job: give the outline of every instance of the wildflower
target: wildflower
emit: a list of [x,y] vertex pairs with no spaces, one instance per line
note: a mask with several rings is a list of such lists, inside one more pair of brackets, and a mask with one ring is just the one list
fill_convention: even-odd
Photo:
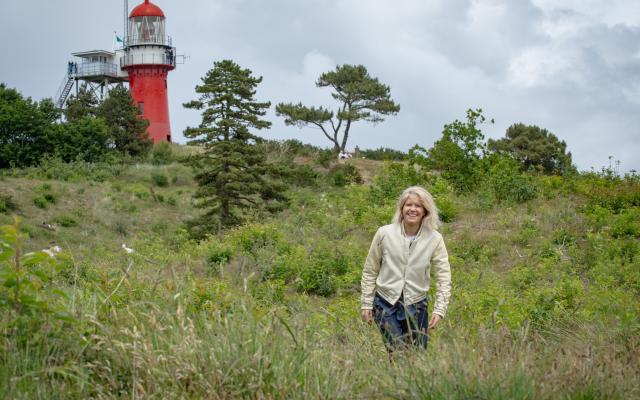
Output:
[[47,249],[43,249],[42,251],[52,258],[54,258],[56,254],[60,253],[62,251],[61,247],[56,245]]
[[123,242],[122,247],[126,253],[130,254],[134,252],[134,250],[130,248],[127,247]]

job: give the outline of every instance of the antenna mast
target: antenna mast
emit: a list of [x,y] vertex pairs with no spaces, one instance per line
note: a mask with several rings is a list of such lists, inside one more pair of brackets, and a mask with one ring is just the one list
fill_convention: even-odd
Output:
[[128,37],[128,0],[124,0],[124,24],[123,41],[123,45],[125,48],[127,43]]

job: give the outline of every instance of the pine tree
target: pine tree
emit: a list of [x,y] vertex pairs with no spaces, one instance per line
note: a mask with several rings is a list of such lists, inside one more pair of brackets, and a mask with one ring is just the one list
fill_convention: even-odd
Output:
[[86,84],[81,86],[76,95],[71,95],[66,103],[66,107],[64,110],[64,116],[68,122],[74,122],[85,117],[94,117],[96,114],[99,101],[93,93],[89,89]]
[[109,95],[100,105],[97,110],[97,116],[104,119],[109,129],[116,149],[123,153],[133,156],[141,156],[147,153],[151,149],[152,143],[146,130],[149,124],[147,120],[141,117],[141,112],[135,104],[133,99],[128,89],[122,85],[119,85],[110,91]]
[[561,141],[557,136],[547,130],[534,125],[526,125],[521,123],[517,123],[510,126],[507,130],[504,138],[497,140],[490,139],[488,144],[489,149],[496,153],[509,155],[519,162],[522,169],[526,171],[532,168],[539,170],[546,174],[556,174],[561,175],[567,173],[574,172],[575,168],[572,163],[572,156],[570,152],[567,152],[567,146],[565,141]]
[[359,121],[367,121],[375,124],[384,121],[384,117],[388,115],[395,115],[400,111],[400,107],[391,99],[389,86],[380,83],[377,78],[371,77],[364,65],[344,65],[336,67],[335,71],[329,71],[321,75],[316,82],[317,87],[329,87],[333,90],[332,97],[340,104],[334,113],[322,107],[308,107],[301,104],[281,103],[276,106],[276,115],[285,117],[285,125],[306,126],[312,126],[320,129],[323,133],[333,144],[335,151],[345,151],[352,123]]
[[214,63],[214,68],[208,71],[202,79],[202,84],[195,87],[198,99],[184,104],[184,108],[202,110],[202,121],[197,128],[188,127],[184,133],[187,138],[192,138],[188,143],[202,146],[203,152],[191,157],[188,162],[196,172],[195,179],[199,187],[194,196],[198,200],[197,206],[206,210],[205,214],[191,223],[193,235],[198,236],[221,227],[226,227],[238,224],[245,220],[254,212],[261,210],[274,211],[280,209],[286,200],[283,194],[284,186],[273,174],[272,166],[267,163],[266,155],[257,147],[256,141],[260,139],[248,130],[269,128],[271,123],[260,118],[270,106],[270,102],[258,102],[254,99],[257,85],[262,81],[262,77],[253,77],[251,70],[242,68],[229,59]]

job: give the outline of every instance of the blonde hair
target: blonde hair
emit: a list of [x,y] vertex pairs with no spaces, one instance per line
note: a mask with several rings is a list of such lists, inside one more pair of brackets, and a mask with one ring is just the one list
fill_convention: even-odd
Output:
[[403,191],[398,200],[393,218],[391,223],[402,223],[403,219],[402,208],[410,195],[416,195],[418,198],[420,203],[425,210],[426,214],[422,221],[422,226],[430,230],[437,230],[441,223],[439,217],[438,210],[432,195],[425,189],[419,186],[412,186]]

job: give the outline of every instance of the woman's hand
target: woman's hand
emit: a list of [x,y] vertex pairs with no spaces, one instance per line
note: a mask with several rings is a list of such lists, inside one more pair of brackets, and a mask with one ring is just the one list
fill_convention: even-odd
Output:
[[434,328],[438,325],[442,318],[440,315],[436,314],[432,314],[428,324],[428,329],[430,330]]
[[367,324],[372,324],[373,322],[373,310],[369,309],[365,309],[361,310],[361,317],[363,321],[369,323]]

